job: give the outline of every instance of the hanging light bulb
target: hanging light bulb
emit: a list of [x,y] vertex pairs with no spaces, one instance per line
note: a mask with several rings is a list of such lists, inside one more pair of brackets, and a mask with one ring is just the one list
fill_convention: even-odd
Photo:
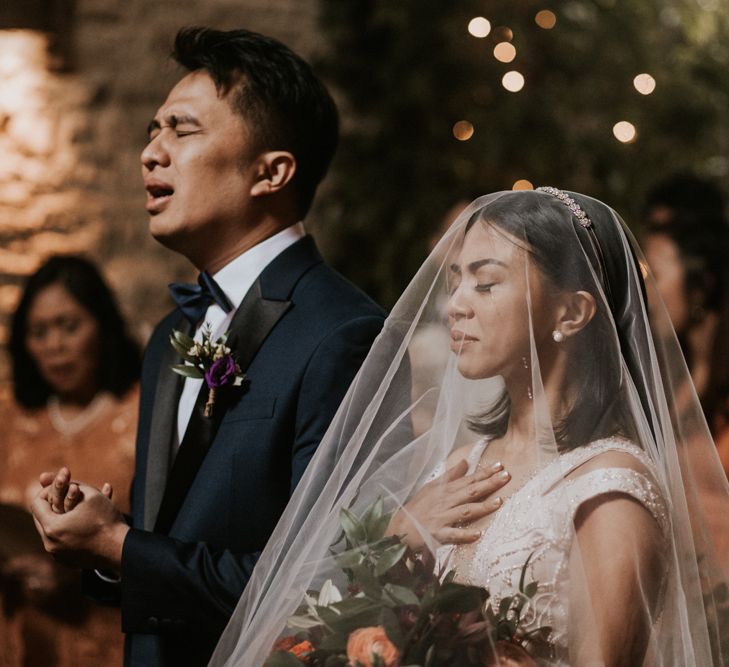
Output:
[[613,126],[613,135],[622,143],[631,143],[637,138],[637,131],[635,126],[631,123],[627,121],[620,121]]
[[504,88],[510,92],[518,92],[522,90],[525,84],[525,80],[523,75],[519,72],[514,70],[512,71],[506,72],[502,78],[502,84]]
[[460,120],[454,124],[452,131],[455,138],[460,141],[467,141],[472,137],[475,131],[473,124],[465,120]]
[[481,16],[471,19],[468,25],[468,32],[473,36],[477,38],[485,38],[491,31],[491,23],[484,17]]

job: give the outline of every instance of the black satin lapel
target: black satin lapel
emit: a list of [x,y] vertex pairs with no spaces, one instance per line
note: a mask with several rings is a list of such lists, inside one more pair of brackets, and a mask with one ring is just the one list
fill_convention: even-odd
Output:
[[[177,410],[184,378],[171,370],[170,366],[181,361],[170,344],[163,351],[153,408],[150,430],[145,483],[144,526],[145,530],[152,530],[160,506],[174,454],[173,436],[176,425]],[[189,334],[190,325],[183,319],[177,327]]]
[[249,291],[232,320],[228,344],[241,368],[245,372],[260,347],[278,321],[289,308],[292,302],[278,300],[264,299],[261,295],[260,281],[257,280]]
[[[255,387],[219,389],[211,418],[203,415],[209,389],[203,384],[194,408],[184,437],[172,467],[154,528],[155,532],[168,533],[217,432],[226,410],[238,391],[255,391]],[[244,374],[258,350],[275,325],[291,305],[289,301],[266,300],[261,297],[260,283],[256,281],[239,307],[232,321],[228,344]]]

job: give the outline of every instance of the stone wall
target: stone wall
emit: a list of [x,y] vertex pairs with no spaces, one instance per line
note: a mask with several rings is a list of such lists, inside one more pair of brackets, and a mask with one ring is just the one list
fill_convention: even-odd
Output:
[[[15,307],[22,282],[50,253],[81,252],[100,262],[139,338],[143,340],[168,304],[165,286],[170,280],[192,276],[188,263],[156,244],[148,234],[139,162],[147,124],[180,72],[168,57],[176,29],[185,25],[208,25],[220,28],[247,27],[279,38],[305,57],[313,56],[319,47],[315,0],[78,0],[67,8],[73,15],[52,44],[62,43],[62,63],[42,33],[25,30],[0,30],[0,257],[0,344],[7,342],[9,315]],[[7,380],[7,362],[0,360],[0,380]],[[2,0],[21,7],[25,0]]]

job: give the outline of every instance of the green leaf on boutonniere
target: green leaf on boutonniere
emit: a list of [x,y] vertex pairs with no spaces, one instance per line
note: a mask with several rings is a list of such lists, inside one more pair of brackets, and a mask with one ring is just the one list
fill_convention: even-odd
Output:
[[199,369],[195,367],[183,364],[176,364],[169,367],[174,371],[174,372],[185,377],[196,379],[204,379],[204,373]]
[[171,338],[173,338],[181,344],[185,346],[186,349],[194,345],[194,341],[192,337],[182,332],[177,330],[173,330]]

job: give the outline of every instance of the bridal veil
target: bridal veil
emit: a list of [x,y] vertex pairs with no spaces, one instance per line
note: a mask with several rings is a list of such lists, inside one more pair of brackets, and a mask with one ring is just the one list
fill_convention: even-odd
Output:
[[[215,665],[313,664],[331,666],[352,664],[356,630],[379,628],[359,660],[362,665],[491,664],[511,643],[540,665],[611,664],[610,639],[625,644],[615,654],[644,665],[729,665],[729,489],[669,318],[654,292],[652,276],[634,239],[618,214],[599,200],[546,187],[537,191],[495,193],[475,200],[454,222],[397,302],[268,543],[211,661]],[[422,517],[411,515],[407,505],[426,485],[444,484],[445,469],[467,459],[459,475],[467,475],[495,462],[495,451],[514,475],[503,491],[503,505],[478,524],[483,538],[454,548],[427,531]],[[462,608],[456,602],[448,621],[453,635],[418,658],[413,634],[426,589],[460,583],[489,591],[480,602],[485,612],[464,630]],[[388,514],[400,510],[415,524],[425,548],[416,556],[384,531]],[[577,530],[599,506],[622,507],[630,519],[586,541]],[[529,438],[519,443],[520,458],[508,460],[509,421],[519,418]],[[367,542],[378,543],[377,560],[363,585],[355,576],[367,555]],[[432,568],[441,581],[409,586],[417,567]],[[469,663],[455,660],[478,633],[492,652],[468,649]],[[391,576],[403,563],[408,571],[397,583]],[[454,530],[470,527],[466,510]],[[428,624],[447,607],[430,608]],[[552,326],[555,311],[565,327]]]

